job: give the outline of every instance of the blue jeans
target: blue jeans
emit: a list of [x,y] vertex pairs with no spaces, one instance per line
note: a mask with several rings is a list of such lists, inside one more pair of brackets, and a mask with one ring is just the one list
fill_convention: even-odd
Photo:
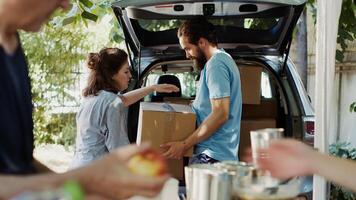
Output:
[[213,158],[212,158],[207,155],[203,153],[195,155],[193,155],[193,157],[189,160],[189,164],[213,164],[219,162],[221,162],[217,160]]

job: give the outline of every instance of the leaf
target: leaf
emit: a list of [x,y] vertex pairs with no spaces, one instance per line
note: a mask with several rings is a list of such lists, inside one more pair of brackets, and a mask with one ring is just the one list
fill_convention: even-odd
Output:
[[336,60],[339,62],[343,62],[344,56],[342,51],[338,50],[336,50]]
[[350,155],[351,159],[355,160],[356,158],[356,149],[352,149],[350,152]]
[[96,22],[98,18],[98,16],[94,14],[87,11],[83,11],[81,15],[84,19],[86,19]]
[[123,41],[124,39],[122,36],[116,33],[113,35],[113,41],[116,41],[114,42],[119,43]]
[[73,4],[72,8],[71,9],[65,16],[66,17],[70,17],[78,15],[78,10],[79,12],[78,5],[77,4]]
[[350,112],[356,112],[356,102],[353,102],[350,106]]
[[73,23],[75,21],[76,17],[69,17],[62,20],[62,26],[63,26]]
[[90,8],[94,5],[93,4],[90,0],[79,0],[81,4],[82,3],[85,7]]

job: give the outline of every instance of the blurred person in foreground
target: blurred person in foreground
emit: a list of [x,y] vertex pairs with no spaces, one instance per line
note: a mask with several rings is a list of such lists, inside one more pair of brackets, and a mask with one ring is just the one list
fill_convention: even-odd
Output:
[[168,176],[154,177],[147,177],[135,175],[129,172],[127,165],[127,161],[135,155],[148,149],[147,145],[139,147],[135,146],[128,146],[115,151],[99,160],[85,167],[62,174],[57,174],[49,172],[41,174],[34,174],[40,172],[33,157],[33,132],[32,105],[30,81],[28,75],[28,66],[22,49],[17,31],[20,30],[35,32],[39,31],[42,25],[57,8],[69,8],[69,0],[0,0],[0,186],[0,199],[7,199],[14,195],[24,191],[33,190],[51,187],[57,187],[69,180],[74,180],[78,182],[86,194],[113,199],[120,199],[129,197],[133,195],[155,196],[162,188]]
[[261,169],[269,170],[272,176],[282,179],[285,179],[297,176],[306,175],[313,175],[313,174],[322,176],[331,181],[337,184],[348,188],[355,192],[356,192],[356,162],[320,153],[316,151],[307,145],[299,141],[290,139],[273,140],[268,149],[262,149],[258,152],[263,155],[268,155],[258,159],[258,164]]

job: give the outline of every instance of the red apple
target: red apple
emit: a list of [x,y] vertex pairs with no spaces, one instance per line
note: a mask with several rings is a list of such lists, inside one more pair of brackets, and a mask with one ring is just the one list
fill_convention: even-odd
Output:
[[131,172],[135,174],[146,176],[158,176],[165,175],[167,172],[167,164],[164,157],[156,150],[152,149],[150,149],[136,155],[130,159],[128,163],[128,167]]

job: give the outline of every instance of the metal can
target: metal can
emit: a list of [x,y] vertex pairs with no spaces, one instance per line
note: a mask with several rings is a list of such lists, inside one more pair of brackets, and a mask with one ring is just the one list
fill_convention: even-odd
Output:
[[226,172],[228,171],[223,170],[215,165],[209,164],[193,164],[185,168],[185,174],[187,197],[188,200],[231,200],[231,193],[232,185],[231,176]]
[[223,161],[220,163],[216,163],[215,165],[220,169],[224,171],[229,175],[230,179],[229,178],[230,183],[229,183],[231,199],[238,199],[237,191],[235,187],[235,186],[239,184],[237,183],[240,179],[238,178],[248,176],[256,169],[253,166],[244,162],[236,161]]

